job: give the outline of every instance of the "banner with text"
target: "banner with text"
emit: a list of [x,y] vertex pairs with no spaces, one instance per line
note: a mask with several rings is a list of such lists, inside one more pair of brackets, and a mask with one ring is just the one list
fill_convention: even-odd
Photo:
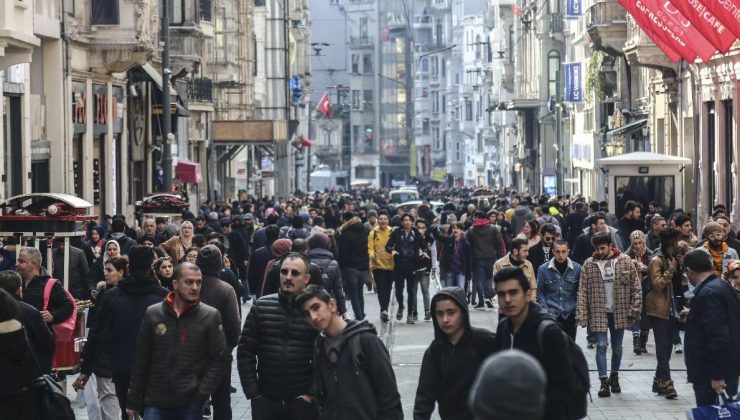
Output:
[[582,0],[567,0],[566,7],[566,18],[571,19],[577,19],[583,15],[583,5]]
[[578,103],[583,102],[582,75],[582,64],[577,62],[575,63],[564,63],[565,81],[565,102]]

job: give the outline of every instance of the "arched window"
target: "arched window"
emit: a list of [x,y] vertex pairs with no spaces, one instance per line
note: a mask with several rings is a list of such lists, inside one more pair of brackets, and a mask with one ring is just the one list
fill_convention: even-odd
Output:
[[551,50],[548,55],[548,96],[556,99],[554,100],[560,100],[559,92],[561,59],[559,51]]

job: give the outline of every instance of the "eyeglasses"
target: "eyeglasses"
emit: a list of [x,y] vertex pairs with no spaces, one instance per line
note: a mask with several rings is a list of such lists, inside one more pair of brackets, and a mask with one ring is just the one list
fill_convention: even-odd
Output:
[[280,271],[279,271],[281,275],[286,276],[289,274],[293,277],[295,277],[299,276],[303,274],[301,271],[295,269],[281,268]]

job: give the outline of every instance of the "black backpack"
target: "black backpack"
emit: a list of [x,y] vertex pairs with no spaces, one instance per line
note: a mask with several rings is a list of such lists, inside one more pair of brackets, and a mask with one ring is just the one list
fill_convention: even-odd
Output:
[[573,397],[569,405],[569,412],[577,419],[585,418],[587,415],[587,394],[590,399],[590,378],[587,361],[584,354],[581,349],[573,340],[570,336],[566,334],[554,320],[546,319],[539,324],[537,334],[537,341],[541,356],[544,357],[544,353],[543,340],[544,332],[549,326],[554,325],[566,340],[566,345],[568,349],[569,363],[576,378],[576,385],[573,391]]
[[40,417],[45,420],[74,420],[75,416],[70,402],[62,388],[50,375],[44,374],[24,329],[24,331],[27,349],[33,359],[35,364],[41,375],[32,381],[30,387],[36,395],[36,401]]

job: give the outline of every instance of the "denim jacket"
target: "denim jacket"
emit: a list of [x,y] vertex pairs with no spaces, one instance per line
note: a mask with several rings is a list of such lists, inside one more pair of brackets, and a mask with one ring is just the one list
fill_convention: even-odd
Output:
[[543,264],[538,268],[537,279],[538,286],[537,303],[543,307],[551,316],[567,318],[576,312],[577,301],[581,265],[568,258],[568,267],[562,276],[555,266],[554,257],[550,261]]

